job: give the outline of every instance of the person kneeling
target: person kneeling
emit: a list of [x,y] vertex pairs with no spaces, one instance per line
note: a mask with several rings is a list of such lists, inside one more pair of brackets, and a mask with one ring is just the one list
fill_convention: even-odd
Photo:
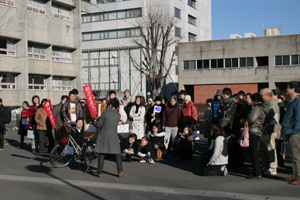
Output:
[[156,154],[154,148],[154,143],[149,142],[147,137],[143,137],[141,141],[140,147],[141,145],[140,152],[138,154],[142,159],[141,158],[140,163],[145,163],[147,162],[151,164],[155,163],[154,161],[156,158]]
[[126,138],[124,138],[122,139],[120,144],[121,148],[121,153],[122,159],[127,161],[129,162],[133,161],[131,159],[132,155],[136,156],[137,154],[138,145],[136,141],[137,137],[137,135],[133,133],[132,133]]
[[203,174],[203,176],[207,176],[220,175],[226,176],[228,173],[226,166],[228,163],[228,158],[227,141],[224,137],[225,133],[221,126],[217,124],[214,124],[211,131],[212,137],[214,141],[213,146],[213,154],[210,159],[207,165],[204,169]]
[[173,155],[176,157],[177,157],[182,160],[187,159],[191,159],[192,156],[194,152],[194,148],[193,133],[191,129],[188,128],[190,127],[185,127],[182,134],[180,131],[174,141],[174,143],[172,146]]

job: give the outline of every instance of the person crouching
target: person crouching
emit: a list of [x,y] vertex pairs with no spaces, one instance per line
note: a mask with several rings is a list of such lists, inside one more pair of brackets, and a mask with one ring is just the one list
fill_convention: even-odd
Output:
[[140,147],[140,152],[138,154],[142,159],[138,162],[142,163],[146,163],[146,162],[150,164],[154,164],[155,163],[154,161],[156,158],[156,154],[154,148],[154,143],[149,142],[147,137],[143,137],[140,144],[141,148]]
[[136,139],[137,141],[137,135],[133,133],[131,133],[127,138],[123,138],[121,141],[120,145],[121,149],[121,153],[122,159],[127,161],[130,162],[132,161],[131,158],[133,155],[136,156],[138,151],[138,145]]

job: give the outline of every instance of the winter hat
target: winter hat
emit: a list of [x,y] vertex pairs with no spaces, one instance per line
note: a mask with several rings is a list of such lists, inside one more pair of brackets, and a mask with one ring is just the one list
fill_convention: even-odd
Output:
[[154,98],[156,99],[153,101],[163,101],[160,99],[162,98],[158,96]]
[[151,103],[154,101],[151,99],[151,98],[147,100],[152,102]]
[[223,89],[218,89],[215,95],[216,96],[222,96],[223,95],[222,90]]
[[144,97],[144,94],[140,92],[140,94],[139,92],[137,96],[141,96]]
[[191,101],[191,96],[190,95],[186,95],[184,99],[186,101]]

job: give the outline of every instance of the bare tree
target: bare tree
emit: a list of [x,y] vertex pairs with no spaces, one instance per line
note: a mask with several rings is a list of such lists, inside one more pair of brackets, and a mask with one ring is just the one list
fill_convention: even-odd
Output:
[[[151,86],[152,94],[152,98],[160,94],[166,78],[168,77],[175,59],[175,51],[171,51],[170,48],[173,44],[177,43],[181,38],[175,36],[174,31],[175,27],[178,21],[175,17],[170,15],[169,10],[166,10],[164,6],[163,6],[158,3],[157,5],[150,4],[144,12],[143,17],[137,20],[136,21],[136,26],[140,31],[141,37],[132,40],[133,43],[141,49],[143,58],[142,64],[136,60],[129,50],[128,52],[130,60],[135,68],[145,75],[147,80],[150,82]],[[170,55],[170,59],[167,60],[168,54]]]

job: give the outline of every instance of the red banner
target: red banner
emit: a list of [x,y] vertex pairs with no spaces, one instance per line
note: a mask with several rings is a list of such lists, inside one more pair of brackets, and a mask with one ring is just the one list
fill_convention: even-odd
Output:
[[83,86],[83,89],[86,97],[88,108],[89,106],[90,115],[91,113],[92,118],[94,118],[98,116],[97,108],[96,107],[95,100],[93,94],[92,86],[90,85],[85,85],[87,86]]
[[56,126],[56,120],[54,114],[53,109],[50,98],[49,100],[47,100],[44,104],[44,108],[49,118],[51,124],[54,129]]

